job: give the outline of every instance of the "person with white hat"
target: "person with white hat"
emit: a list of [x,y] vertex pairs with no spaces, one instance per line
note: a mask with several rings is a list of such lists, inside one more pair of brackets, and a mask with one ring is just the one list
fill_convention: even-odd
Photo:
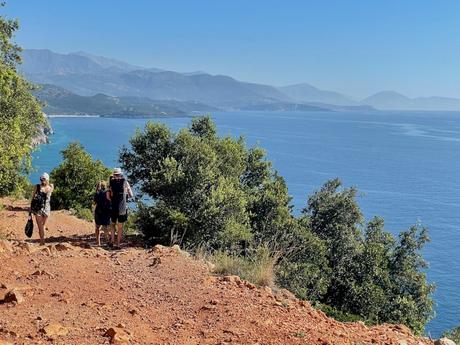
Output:
[[49,174],[45,172],[40,177],[40,184],[36,185],[32,196],[31,207],[31,211],[35,216],[36,222],[39,229],[40,245],[45,245],[45,225],[47,220],[50,215],[51,211],[50,203],[51,197],[54,187],[49,181]]
[[[122,239],[123,225],[128,219],[127,199],[133,197],[133,193],[128,182],[124,177],[120,168],[115,168],[109,182],[109,197],[111,201],[112,208],[111,213],[111,244],[119,247]],[[115,243],[115,230],[116,226],[118,227],[117,239]]]

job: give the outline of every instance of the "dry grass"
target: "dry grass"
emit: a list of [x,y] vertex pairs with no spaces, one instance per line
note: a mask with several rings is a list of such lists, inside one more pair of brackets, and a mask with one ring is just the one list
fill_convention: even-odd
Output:
[[214,272],[225,275],[237,275],[243,279],[260,286],[274,286],[275,274],[275,267],[278,260],[278,255],[271,252],[267,247],[260,247],[252,257],[244,257],[232,255],[225,252],[217,252],[211,255],[208,259],[215,265]]

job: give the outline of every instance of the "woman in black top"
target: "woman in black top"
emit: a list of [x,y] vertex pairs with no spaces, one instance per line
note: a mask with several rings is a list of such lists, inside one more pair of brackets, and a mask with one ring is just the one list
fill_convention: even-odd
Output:
[[100,232],[101,226],[107,237],[108,234],[108,226],[110,225],[111,205],[108,194],[107,185],[106,181],[100,181],[97,187],[95,195],[93,201],[96,206],[94,212],[95,222],[96,244],[100,247]]

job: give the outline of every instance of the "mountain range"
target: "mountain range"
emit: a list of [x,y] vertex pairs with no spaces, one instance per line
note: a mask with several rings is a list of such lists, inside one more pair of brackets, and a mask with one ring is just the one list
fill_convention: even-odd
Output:
[[159,116],[183,116],[195,112],[208,112],[218,110],[217,108],[194,101],[154,100],[145,97],[123,96],[110,96],[103,94],[98,94],[90,96],[86,96],[78,95],[56,85],[42,84],[38,90],[34,92],[37,97],[46,104],[42,110],[49,115],[94,115],[116,117],[147,117],[152,115]]
[[[319,89],[307,83],[279,87],[240,81],[228,76],[211,74],[200,71],[183,73],[155,68],[148,68],[105,57],[97,56],[84,52],[61,54],[45,49],[26,49],[23,53],[23,63],[18,67],[27,79],[35,83],[45,84],[47,90],[39,95],[48,103],[48,111],[62,111],[67,107],[67,112],[83,113],[87,111],[85,102],[99,106],[115,103],[109,100],[117,99],[118,107],[110,109],[115,111],[133,109],[143,114],[159,107],[170,107],[182,112],[192,104],[191,108],[197,111],[208,109],[241,110],[326,110],[330,111],[353,110],[439,110],[460,111],[460,99],[441,97],[428,97],[410,98],[393,91],[383,91],[359,101],[338,92]],[[61,88],[57,93],[49,92],[53,85]],[[72,109],[78,103],[78,109]]]

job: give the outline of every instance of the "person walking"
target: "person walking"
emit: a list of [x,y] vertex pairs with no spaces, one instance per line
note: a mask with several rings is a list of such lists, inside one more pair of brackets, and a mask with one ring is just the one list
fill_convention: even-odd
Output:
[[[133,193],[128,182],[124,177],[120,168],[115,168],[109,182],[109,198],[110,198],[112,207],[111,212],[111,244],[119,247],[122,239],[123,225],[128,220],[127,199],[133,197]],[[118,229],[116,243],[115,240],[115,228]]]
[[95,225],[96,245],[99,246],[101,245],[100,238],[100,233],[101,227],[104,232],[107,240],[108,228],[110,224],[111,212],[111,206],[110,197],[108,196],[108,192],[107,185],[106,181],[100,181],[97,186],[93,201],[95,205],[94,216],[95,221]]
[[32,197],[30,211],[35,215],[35,219],[39,230],[40,241],[40,245],[45,245],[45,225],[47,220],[50,215],[51,209],[50,205],[51,195],[54,189],[54,185],[49,183],[49,174],[45,172],[41,175],[40,180],[40,184],[36,184]]

